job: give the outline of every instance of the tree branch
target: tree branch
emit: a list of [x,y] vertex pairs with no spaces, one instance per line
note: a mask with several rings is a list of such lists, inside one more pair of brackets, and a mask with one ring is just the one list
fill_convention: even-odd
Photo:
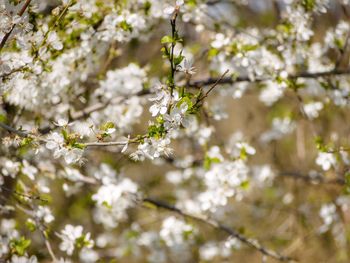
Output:
[[[258,78],[253,80],[248,77],[242,76],[243,77],[231,78],[233,77],[219,78],[206,78],[208,79],[194,81],[190,83],[189,84],[190,87],[200,88],[200,87],[214,84],[218,82],[217,84],[232,84],[240,82],[245,82],[256,83],[271,80],[274,78]],[[318,72],[301,72],[294,75],[291,75],[287,78],[291,79],[293,79],[304,78],[313,79],[321,77],[326,77],[340,75],[349,75],[350,73],[350,68],[346,68],[348,69],[335,69],[330,71]]]
[[[7,41],[14,29],[16,25],[17,24],[14,24],[11,29],[3,38],[0,43],[0,54],[1,52],[1,51],[5,45]],[[18,11],[18,16],[22,16],[26,10],[29,5],[31,1],[32,0],[26,0],[26,1],[19,12]]]
[[245,244],[260,252],[262,254],[266,256],[271,257],[280,261],[286,261],[291,262],[295,260],[287,256],[285,256],[264,247],[256,240],[247,237],[241,234],[237,231],[223,224],[222,224],[215,220],[201,216],[193,215],[183,211],[176,207],[163,201],[158,200],[151,198],[144,198],[143,201],[144,203],[148,203],[160,208],[171,211],[180,215],[186,218],[192,219],[203,223],[211,226],[216,229],[226,233],[235,238],[236,238]]
[[[87,147],[92,147],[96,146],[94,147],[105,146],[123,146],[127,144],[128,143],[127,141],[123,142],[116,142],[112,141],[114,142],[98,142],[84,143],[84,146]],[[131,143],[130,141],[129,143]]]
[[[73,120],[77,120],[81,119],[85,117],[88,117],[91,113],[104,109],[110,105],[113,104],[117,103],[121,103],[130,98],[130,96],[126,96],[124,97],[117,97],[112,99],[105,102],[101,102],[97,103],[85,108],[85,109],[71,113],[71,119]],[[134,95],[137,96],[141,96],[147,95],[152,93],[148,90],[143,90]]]
[[19,130],[16,129],[1,122],[0,123],[0,127],[6,130],[11,133],[13,133],[21,137],[24,137],[25,138],[29,136],[29,134],[27,132]]
[[319,184],[341,185],[345,185],[346,183],[344,179],[340,178],[328,179],[323,176],[320,174],[314,175],[316,176],[304,175],[303,174],[296,172],[283,172],[279,173],[280,176],[289,177],[297,180],[301,180],[308,183]]
[[221,76],[220,78],[216,80],[216,81],[208,91],[201,97],[202,91],[202,86],[199,93],[199,96],[198,96],[196,101],[194,105],[194,107],[197,105],[206,98],[207,98],[210,92],[216,87],[229,71],[230,70],[226,70]]

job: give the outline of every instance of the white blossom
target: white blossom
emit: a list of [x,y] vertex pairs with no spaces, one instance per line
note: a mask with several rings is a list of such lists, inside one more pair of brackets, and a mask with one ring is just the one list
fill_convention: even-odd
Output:
[[38,206],[36,213],[35,212],[36,217],[40,218],[41,219],[46,223],[51,223],[54,219],[54,217],[51,212],[49,208],[45,206]]
[[94,243],[90,238],[90,233],[84,234],[83,233],[83,227],[81,226],[74,226],[69,224],[65,226],[65,228],[58,234],[57,234],[62,241],[60,244],[60,250],[65,251],[68,255],[72,255],[75,248],[77,244],[77,241],[81,242],[81,246],[88,247],[86,248],[91,248],[94,244]]
[[336,211],[336,206],[332,203],[328,203],[330,204],[323,204],[321,208],[319,214],[323,221],[323,225],[319,228],[319,230],[321,233],[327,231],[333,223],[337,221],[338,219],[338,215]]
[[186,242],[185,236],[190,236],[186,238],[190,240],[193,238],[194,230],[192,226],[180,220],[173,216],[172,216],[165,219],[162,224],[162,228],[160,231],[160,236],[167,246],[172,247],[179,245],[181,245]]
[[323,108],[323,104],[320,102],[316,102],[312,103],[309,103],[304,105],[303,107],[304,111],[308,118],[313,119],[318,117],[319,115],[319,110],[320,112]]
[[337,164],[336,158],[335,158],[334,154],[330,153],[323,152],[319,152],[317,157],[316,160],[316,164],[322,167],[323,170],[326,171],[333,167]]
[[95,218],[96,222],[102,223],[108,227],[113,227],[117,226],[119,222],[125,220],[127,217],[126,210],[134,206],[135,202],[136,196],[138,189],[137,185],[128,178],[124,178],[115,184],[110,184],[101,186],[96,194],[91,197],[95,201],[98,208]]
[[104,96],[105,98],[110,99],[114,97],[114,96],[127,95],[135,94],[139,92],[143,89],[143,84],[146,79],[146,74],[145,70],[140,68],[137,64],[129,64],[127,67],[119,69],[113,70],[108,71],[106,75],[106,79],[100,82],[100,88],[96,92],[100,95]]
[[29,257],[25,255],[23,256],[14,255],[11,257],[11,261],[8,262],[13,263],[37,263],[38,261],[36,257],[36,256],[32,255],[34,256]]

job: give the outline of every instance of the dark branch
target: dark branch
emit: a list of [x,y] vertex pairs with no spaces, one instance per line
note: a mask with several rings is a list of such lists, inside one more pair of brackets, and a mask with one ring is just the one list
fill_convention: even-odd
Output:
[[174,206],[163,201],[158,200],[151,198],[144,198],[143,201],[144,203],[148,203],[160,208],[174,212],[186,218],[192,219],[206,224],[211,226],[216,229],[222,231],[239,240],[243,243],[257,250],[264,255],[271,257],[280,261],[288,261],[290,262],[295,260],[287,256],[282,255],[274,251],[268,249],[259,244],[259,242],[253,239],[247,237],[230,227],[220,223],[212,219],[195,215],[189,214]]
[[[0,43],[0,53],[1,51],[5,45],[7,41],[14,29],[16,25],[17,24],[14,24],[11,29],[3,38]],[[32,0],[26,0],[26,1],[19,12],[18,11],[18,16],[22,16],[28,7],[31,1]]]
[[[217,78],[206,78],[208,79],[194,81],[190,83],[189,84],[190,87],[194,87],[199,88],[199,87],[211,85],[217,82],[219,82],[216,84],[232,84],[240,82],[247,82],[256,83],[265,81],[270,80],[272,80],[272,78],[259,78],[253,79],[253,80],[248,77],[244,77],[231,78],[233,77]],[[287,77],[290,79],[306,78],[311,79],[315,79],[321,77],[327,77],[339,75],[346,75],[350,74],[350,68],[348,69],[338,69],[329,71],[321,72],[313,72],[315,73],[307,72],[303,72]]]
[[315,176],[306,175],[296,172],[282,172],[278,174],[281,176],[288,177],[289,177],[293,179],[300,180],[308,183],[319,184],[323,184],[340,185],[344,185],[346,184],[345,180],[341,178],[329,179],[326,178],[320,174],[316,174]]
[[1,122],[0,123],[0,127],[6,130],[11,133],[13,133],[21,137],[27,137],[30,135],[24,131],[16,129],[5,124]]

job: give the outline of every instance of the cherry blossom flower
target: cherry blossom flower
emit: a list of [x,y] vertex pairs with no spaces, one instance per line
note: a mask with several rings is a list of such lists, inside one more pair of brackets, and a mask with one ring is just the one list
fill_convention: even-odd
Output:
[[74,226],[69,224],[65,226],[65,228],[60,232],[62,233],[57,234],[58,236],[62,241],[60,244],[60,250],[65,251],[68,255],[72,255],[78,241],[80,245],[85,247],[90,248],[94,245],[94,243],[90,238],[90,233],[84,234],[83,233],[83,227],[81,226]]
[[193,75],[197,72],[196,71],[195,67],[191,66],[193,65],[193,61],[185,59],[184,59],[182,63],[179,65],[179,69],[182,73],[183,72],[188,75]]
[[331,153],[319,152],[317,157],[316,160],[316,164],[322,167],[323,170],[325,171],[329,170],[333,165],[333,167],[335,166],[337,162],[335,157],[334,154]]

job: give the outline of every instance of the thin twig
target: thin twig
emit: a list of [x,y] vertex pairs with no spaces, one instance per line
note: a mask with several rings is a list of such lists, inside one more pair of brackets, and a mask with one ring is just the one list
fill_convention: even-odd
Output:
[[202,98],[201,100],[206,99],[204,98],[208,97],[209,93],[214,89],[225,76],[229,71],[230,70],[226,70],[222,75],[214,84],[206,93]]
[[37,140],[39,142],[46,143],[49,141],[41,137],[30,132],[28,132],[17,129],[5,124],[5,123],[0,122],[0,128],[4,128],[3,129],[8,131],[9,132],[17,135],[23,138],[29,138]]
[[[70,1],[70,2],[66,4],[61,12],[58,16],[55,21],[50,27],[45,34],[42,42],[39,47],[39,49],[45,45],[49,35],[52,30],[59,25],[59,23],[64,16],[68,10],[72,3],[72,1]],[[39,54],[39,52],[37,52],[35,58],[37,58]]]
[[320,184],[339,185],[345,185],[345,180],[341,178],[329,179],[326,178],[320,174],[316,174],[315,176],[307,175],[302,174],[298,172],[281,172],[280,171],[279,176],[289,177],[297,180],[301,180],[308,183],[316,184]]
[[175,44],[176,46],[175,38],[177,37],[176,24],[176,20],[178,15],[179,9],[180,8],[176,7],[173,15],[170,21],[172,30],[172,40],[170,54],[169,60],[171,68],[171,81],[170,86],[171,92],[171,96],[173,96],[173,92],[175,88],[175,78],[176,66],[174,62],[174,54]]
[[[188,83],[188,86],[194,88],[202,88],[203,86],[214,85],[217,81],[216,85],[221,84],[233,84],[237,82],[249,82],[253,83],[256,82],[260,82],[270,80],[269,78],[252,80],[247,77],[239,77],[234,79],[227,77],[225,78],[209,78],[195,81]],[[82,110],[72,113],[71,116],[72,120],[76,120],[81,119],[88,116],[92,113],[103,109],[116,102],[120,102],[120,98],[115,98],[117,99],[110,100],[104,103],[100,102],[90,106]],[[299,78],[315,78],[336,75],[346,75],[350,74],[350,69],[346,70],[334,70],[326,72],[319,72],[313,73],[305,72],[291,76],[290,78],[294,79]],[[134,95],[137,96],[142,96],[151,94],[150,90],[144,90]]]
[[[71,120],[76,120],[81,119],[85,117],[87,117],[92,113],[101,110],[105,109],[107,107],[112,104],[121,103],[130,98],[130,96],[126,96],[124,97],[117,97],[112,99],[105,102],[100,102],[87,107],[86,108],[79,111],[73,112],[71,114]],[[143,90],[134,95],[135,96],[144,96],[152,93],[148,90]]]
[[97,142],[85,143],[84,146],[87,147],[92,147],[97,146],[95,147],[102,146],[123,146],[127,144],[129,142],[116,142],[112,141],[114,142]]
[[[59,262],[59,261],[53,251],[50,243],[48,239],[45,237],[45,241],[44,241],[48,251],[54,263]],[[46,233],[42,233],[43,236],[45,236],[45,234]]]
[[40,196],[32,195],[21,193],[15,190],[10,189],[4,186],[0,185],[0,187],[2,190],[13,194],[19,196],[33,200],[36,200],[47,203],[48,201],[48,200],[41,197]]
[[[256,83],[271,80],[274,78],[268,78],[270,77],[252,79],[246,76],[242,76],[244,77],[230,78],[232,77],[220,78],[206,78],[208,79],[194,81],[190,83],[189,84],[190,87],[194,87],[198,88],[199,87],[211,85],[217,82],[219,83],[217,84],[232,84],[240,82],[245,82]],[[292,79],[304,78],[313,79],[321,77],[326,77],[340,75],[346,75],[350,74],[350,68],[346,68],[348,69],[337,69],[328,71],[320,72],[302,72],[292,75],[287,78]]]
[[226,70],[221,76],[221,77],[216,80],[212,86],[205,94],[206,95],[201,96],[202,90],[202,86],[199,92],[199,96],[198,96],[196,101],[193,107],[197,106],[198,104],[206,98],[207,98],[210,92],[216,87],[229,71],[230,70]]
[[29,136],[30,135],[26,132],[21,130],[16,129],[1,122],[0,123],[0,127],[6,130],[11,133],[13,133],[21,137],[24,137],[25,138]]
[[266,248],[261,245],[257,240],[249,238],[241,234],[237,231],[223,224],[222,224],[215,220],[201,216],[193,215],[183,211],[180,209],[172,205],[162,201],[151,198],[143,198],[143,202],[147,204],[148,203],[153,205],[159,208],[165,209],[176,213],[186,218],[192,219],[197,221],[202,222],[213,227],[214,228],[224,232],[237,239],[249,246],[255,249],[264,255],[271,257],[280,261],[288,261],[290,262],[295,260],[287,256],[282,255],[276,252]]
[[39,230],[44,241],[46,247],[49,253],[52,260],[52,262],[56,263],[60,261],[58,259],[57,257],[53,251],[52,247],[48,238],[45,231],[47,230],[47,227],[41,220],[34,211],[38,209],[36,206],[30,205],[31,209],[32,210],[29,210],[25,208],[18,204],[15,206],[26,214],[34,219],[38,230]]
[[[16,25],[17,24],[14,24],[9,32],[5,35],[0,43],[0,54],[1,52],[1,51],[5,45],[10,36],[14,29]],[[18,11],[18,16],[22,16],[26,10],[29,5],[31,1],[32,0],[26,0],[26,1],[19,12]]]
[[120,142],[116,141],[108,142],[96,142],[84,143],[84,146],[87,147],[91,147],[108,146],[125,146],[126,144],[130,144],[137,143],[142,139],[146,138],[146,136],[140,136],[142,137],[137,137],[132,139],[128,139],[127,141]]

